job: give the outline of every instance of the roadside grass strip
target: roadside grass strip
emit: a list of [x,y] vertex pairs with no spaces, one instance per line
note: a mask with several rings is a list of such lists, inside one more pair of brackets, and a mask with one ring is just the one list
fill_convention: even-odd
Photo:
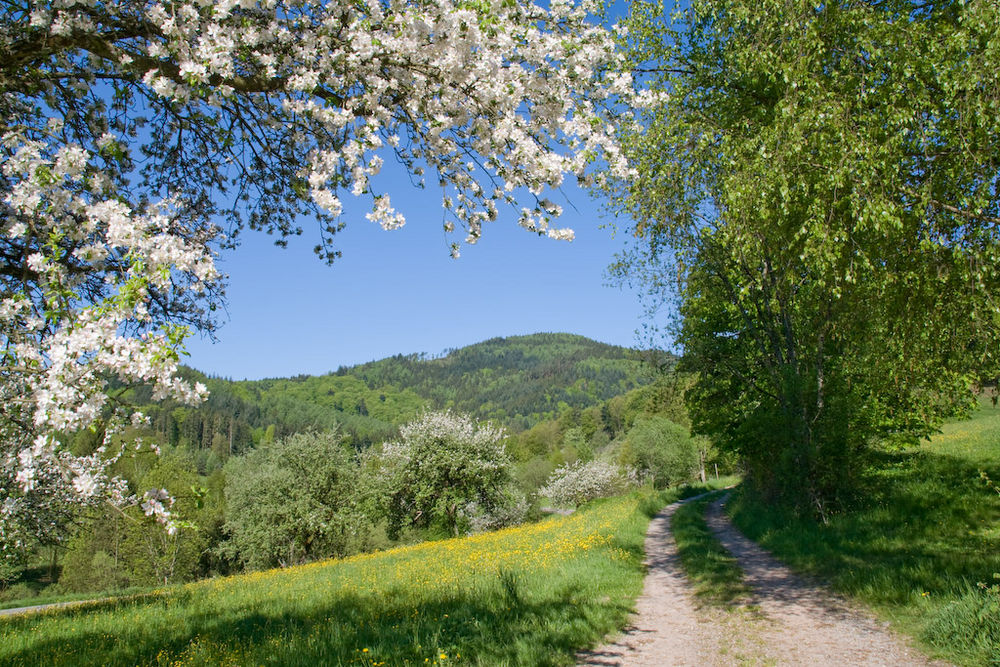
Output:
[[865,495],[848,511],[833,515],[827,525],[782,513],[737,494],[736,501],[728,503],[734,521],[742,531],[792,567],[825,580],[836,590],[861,599],[899,630],[916,638],[928,652],[960,665],[1000,665],[1000,582],[994,574],[1000,572],[1000,494],[984,482],[980,472],[1000,483],[1000,409],[985,406],[970,420],[945,425],[940,433],[921,446],[899,452],[882,453],[867,482]]
[[659,494],[646,491],[594,503],[571,515],[493,533],[433,542],[349,558],[199,582],[128,599],[112,600],[73,608],[0,619],[0,665],[443,665],[455,663],[479,665],[572,665],[575,652],[623,625],[643,584],[643,542],[650,512],[679,497],[677,490]]
[[725,492],[718,492],[699,500],[692,501],[678,507],[674,513],[671,526],[682,567],[689,580],[693,584],[696,596],[703,602],[711,605],[732,607],[746,600],[751,592],[744,580],[743,572],[736,560],[712,533],[706,522],[705,515],[708,505]]

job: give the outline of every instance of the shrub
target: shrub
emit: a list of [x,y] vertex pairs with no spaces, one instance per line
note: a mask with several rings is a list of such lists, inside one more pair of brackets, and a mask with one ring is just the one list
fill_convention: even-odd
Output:
[[470,503],[464,508],[464,513],[468,520],[470,532],[477,533],[495,530],[517,525],[524,522],[529,510],[529,502],[520,494],[511,490],[506,493],[503,500],[490,509],[484,508],[475,502]]
[[697,448],[687,429],[661,416],[655,416],[650,418],[638,420],[628,433],[622,460],[636,468],[641,475],[649,477],[655,487],[660,489],[691,479],[692,473],[698,462]]
[[977,587],[970,586],[963,595],[946,606],[931,619],[924,631],[924,638],[932,644],[953,648],[957,647],[967,654],[976,656],[985,664],[996,664],[1000,659],[1000,585],[987,586],[980,583]]
[[27,600],[31,598],[36,597],[36,593],[29,584],[22,582],[10,586],[4,589],[0,590],[0,602],[8,602],[16,600]]
[[226,466],[226,530],[231,539],[221,547],[224,553],[238,559],[251,568],[262,568],[277,565],[291,565],[329,556],[343,556],[357,550],[359,544],[364,542],[371,520],[363,514],[359,493],[359,471],[352,452],[335,430],[324,433],[297,434],[279,442],[261,447],[243,456],[230,459]]

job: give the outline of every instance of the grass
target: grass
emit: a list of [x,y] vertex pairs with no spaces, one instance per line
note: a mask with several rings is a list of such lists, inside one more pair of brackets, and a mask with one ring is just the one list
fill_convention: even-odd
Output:
[[621,498],[598,501],[573,514],[494,533],[428,543],[344,559],[201,582],[142,595],[0,620],[0,665],[182,665],[186,664],[243,665],[422,665],[426,664],[519,665],[572,665],[575,653],[624,624],[644,579],[642,544],[649,516],[681,493],[676,490],[665,493],[637,492]]
[[77,593],[53,593],[49,591],[55,590],[51,584],[39,586],[33,586],[34,581],[20,582],[0,592],[0,596],[4,596],[8,599],[0,598],[0,610],[60,603],[86,601],[114,597],[124,598],[151,593],[158,589],[154,586],[141,587],[135,586],[124,589],[118,589]]
[[946,425],[930,442],[912,450],[881,454],[870,474],[865,495],[854,509],[832,517],[827,525],[795,518],[740,495],[730,506],[734,521],[745,533],[798,570],[820,577],[835,589],[863,600],[900,630],[916,638],[927,651],[961,665],[1000,665],[1000,592],[990,588],[1000,567],[1000,496],[982,481],[981,470],[995,481],[1000,480],[1000,409],[985,406],[970,420]]
[[713,535],[706,522],[705,515],[708,504],[714,501],[722,492],[717,492],[705,498],[684,504],[675,511],[672,521],[672,530],[677,546],[682,567],[693,585],[697,598],[709,604],[723,606],[735,605],[751,591],[744,581],[743,572],[734,558]]

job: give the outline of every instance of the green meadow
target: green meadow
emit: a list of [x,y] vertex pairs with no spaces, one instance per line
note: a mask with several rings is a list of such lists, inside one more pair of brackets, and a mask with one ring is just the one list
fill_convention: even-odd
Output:
[[643,584],[643,540],[649,517],[681,493],[673,490],[661,493],[646,491],[593,503],[574,514],[492,533],[432,542],[349,558],[200,582],[143,595],[0,620],[0,665],[383,665],[463,664],[480,665],[572,665],[576,651],[595,643],[624,623]]

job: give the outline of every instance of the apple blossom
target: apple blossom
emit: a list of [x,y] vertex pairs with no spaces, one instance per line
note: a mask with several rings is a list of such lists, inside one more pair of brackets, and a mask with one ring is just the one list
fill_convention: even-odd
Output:
[[[138,503],[170,527],[169,500],[157,492],[140,500],[106,472],[121,451],[111,447],[111,434],[128,420],[128,410],[108,398],[111,385],[151,384],[154,399],[202,400],[206,389],[178,379],[178,360],[190,329],[212,332],[224,282],[213,263],[219,250],[232,248],[244,227],[284,237],[299,233],[298,219],[317,220],[320,255],[330,262],[340,254],[333,246],[349,193],[371,203],[367,218],[390,230],[404,225],[406,212],[394,208],[384,184],[383,163],[391,157],[409,171],[416,183],[441,185],[447,232],[463,230],[466,243],[479,241],[485,224],[498,219],[498,204],[520,208],[519,225],[555,239],[572,239],[572,230],[551,227],[561,210],[542,195],[572,174],[588,182],[629,177],[629,167],[614,138],[613,115],[631,88],[612,34],[593,20],[594,2],[553,1],[546,7],[521,0],[374,0],[352,3],[307,1],[20,1],[0,9],[0,277],[0,340],[4,347],[0,388],[1,545],[19,543],[32,530],[31,509],[89,503],[100,497]],[[107,434],[104,453],[83,458],[68,454],[64,437],[87,427]]]
[[613,495],[634,484],[636,473],[631,468],[623,467],[601,460],[593,460],[588,462],[578,462],[563,465],[552,472],[545,486],[539,489],[539,495],[547,497],[558,506],[575,506],[592,499]]

